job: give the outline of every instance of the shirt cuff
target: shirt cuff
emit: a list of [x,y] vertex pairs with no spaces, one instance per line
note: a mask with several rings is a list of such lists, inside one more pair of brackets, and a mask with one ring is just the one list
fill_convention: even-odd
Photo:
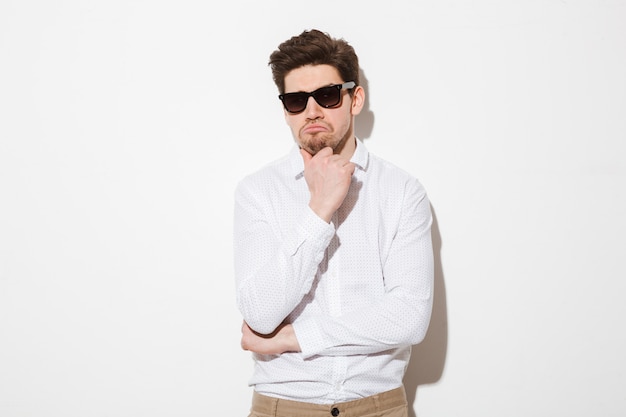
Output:
[[291,242],[287,247],[289,248],[289,255],[294,256],[305,241],[310,241],[313,246],[325,250],[335,234],[335,228],[333,223],[327,223],[316,214],[311,208],[307,206],[300,221],[297,226],[296,240]]

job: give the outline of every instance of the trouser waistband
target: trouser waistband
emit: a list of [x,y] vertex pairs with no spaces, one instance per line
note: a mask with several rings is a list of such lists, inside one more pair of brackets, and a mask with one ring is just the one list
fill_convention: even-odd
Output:
[[356,400],[332,404],[317,404],[281,399],[267,396],[254,392],[252,402],[252,411],[262,414],[274,417],[355,417],[383,411],[407,405],[406,395],[403,385],[399,388]]

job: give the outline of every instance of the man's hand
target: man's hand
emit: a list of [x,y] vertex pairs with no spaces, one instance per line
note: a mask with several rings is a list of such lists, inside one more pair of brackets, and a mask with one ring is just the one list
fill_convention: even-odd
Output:
[[310,192],[310,198],[309,207],[322,219],[329,223],[334,213],[341,205],[347,195],[355,165],[340,155],[334,154],[332,148],[326,147],[313,156],[303,149],[300,150],[302,156],[304,161],[304,176]]
[[242,334],[241,345],[244,350],[248,350],[260,354],[281,354],[287,352],[300,352],[300,347],[296,336],[291,324],[281,324],[272,334],[264,335],[256,332],[249,327],[244,320],[242,327]]

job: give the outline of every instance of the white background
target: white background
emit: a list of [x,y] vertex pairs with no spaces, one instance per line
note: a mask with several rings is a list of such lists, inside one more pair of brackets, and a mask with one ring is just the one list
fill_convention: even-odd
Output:
[[391,1],[382,2],[344,1],[67,1],[1,0],[0,5],[0,417],[76,417],[245,416],[249,407],[251,360],[239,347],[240,316],[235,306],[232,260],[232,195],[238,179],[288,151],[292,143],[266,61],[280,41],[313,27],[350,41],[359,54],[369,101],[356,129],[370,150],[415,174],[427,188],[435,215],[436,295],[433,320],[425,342],[415,348],[406,383],[417,417],[625,416],[626,410],[626,305],[626,2],[617,0]]

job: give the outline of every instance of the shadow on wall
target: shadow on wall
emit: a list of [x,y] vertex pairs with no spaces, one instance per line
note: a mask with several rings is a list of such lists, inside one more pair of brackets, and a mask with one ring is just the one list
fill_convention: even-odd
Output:
[[411,357],[404,380],[409,408],[409,417],[416,417],[414,407],[419,386],[438,382],[443,374],[447,351],[448,333],[447,307],[445,285],[442,265],[440,256],[442,243],[437,221],[434,210],[431,206],[433,213],[432,236],[434,259],[434,294],[432,315],[428,331],[423,341],[419,344],[413,347]]
[[365,89],[365,102],[360,114],[355,119],[355,136],[363,141],[370,138],[373,130],[374,122],[374,115],[369,106],[369,83],[362,69],[360,69],[359,71],[360,85]]
[[[434,294],[432,315],[428,331],[423,341],[419,344],[413,347],[410,361],[404,378],[404,382],[409,406],[409,417],[416,417],[414,406],[417,395],[417,390],[420,385],[432,384],[439,381],[443,373],[447,353],[448,329],[446,295],[443,271],[440,254],[442,243],[435,212],[431,204],[433,217],[432,232],[432,238],[434,258]],[[375,120],[374,115],[370,108],[369,95],[369,84],[362,69],[360,69],[360,84],[365,89],[366,95],[365,103],[361,112],[355,119],[355,133],[358,138],[364,141],[371,137]]]

